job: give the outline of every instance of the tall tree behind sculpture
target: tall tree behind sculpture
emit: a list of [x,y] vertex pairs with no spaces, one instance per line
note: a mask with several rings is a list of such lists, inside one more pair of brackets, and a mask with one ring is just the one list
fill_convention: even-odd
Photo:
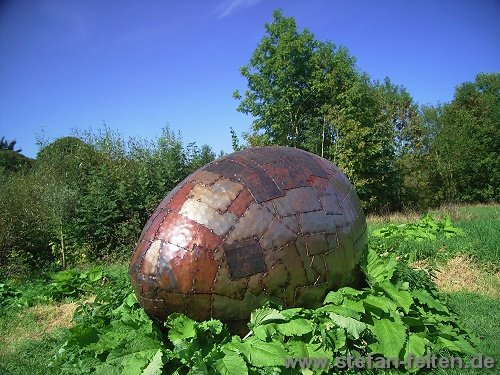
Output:
[[333,43],[317,41],[312,33],[305,29],[299,33],[294,19],[284,17],[280,11],[274,11],[272,23],[265,26],[266,34],[259,43],[248,64],[241,68],[241,73],[247,80],[247,89],[243,95],[236,91],[233,96],[240,101],[238,111],[252,115],[254,119],[251,132],[245,136],[250,145],[284,145],[302,148],[331,160],[341,167],[355,185],[368,210],[377,209],[397,202],[394,196],[387,193],[396,192],[395,165],[395,129],[391,118],[381,110],[382,103],[378,91],[367,75],[359,72],[352,57],[345,48],[338,48]]

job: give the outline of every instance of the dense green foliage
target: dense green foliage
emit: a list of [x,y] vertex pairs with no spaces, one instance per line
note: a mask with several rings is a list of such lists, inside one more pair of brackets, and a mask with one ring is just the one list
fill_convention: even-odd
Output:
[[439,115],[434,115],[435,121],[429,124],[432,138],[429,154],[437,160],[432,166],[443,184],[443,196],[446,201],[483,202],[500,199],[500,74],[479,74],[474,82],[468,82],[458,86],[452,102],[434,110]]
[[[61,138],[42,146],[35,160],[14,172],[12,166],[0,170],[0,265],[4,274],[18,275],[33,269],[41,269],[48,265],[56,263],[61,267],[108,258],[129,257],[140,232],[151,213],[164,196],[187,175],[216,157],[208,146],[198,147],[194,144],[183,146],[180,137],[166,128],[160,138],[155,142],[131,139],[127,143],[118,135],[106,130],[97,135],[89,134]],[[0,157],[4,153],[18,154],[13,151],[0,151]]]
[[423,241],[427,239],[435,240],[437,235],[442,235],[448,238],[458,234],[460,235],[464,232],[459,228],[455,227],[452,223],[449,215],[445,216],[442,220],[438,221],[428,214],[426,214],[417,223],[391,224],[383,228],[378,229],[372,232],[372,236],[376,238],[391,239],[395,239],[399,241]]
[[[241,74],[247,81],[247,90],[242,94],[236,91],[233,96],[239,100],[238,111],[251,115],[254,119],[250,132],[243,135],[249,145],[277,145],[299,147],[324,157],[336,163],[353,182],[367,211],[382,211],[406,208],[422,209],[448,202],[483,202],[499,200],[500,130],[500,74],[478,74],[476,81],[459,86],[451,103],[434,107],[419,107],[405,89],[394,84],[387,78],[382,82],[374,82],[357,68],[355,59],[345,48],[317,40],[307,28],[299,32],[294,19],[284,17],[280,11],[274,11],[273,22],[265,25],[266,33],[251,56],[249,63],[241,68]],[[233,133],[233,145],[241,146]]]
[[[162,326],[150,320],[138,304],[130,289],[103,289],[92,304],[84,304],[76,311],[73,327],[68,331],[63,345],[52,364],[65,374],[106,373],[147,374],[151,373],[252,374],[300,372],[299,362],[294,370],[285,368],[285,359],[290,357],[331,358],[338,356],[358,356],[372,354],[374,359],[379,357],[407,359],[409,353],[420,357],[432,353],[453,352],[472,355],[476,352],[471,343],[475,342],[474,337],[457,322],[456,317],[439,297],[430,282],[424,286],[411,285],[397,269],[398,263],[391,258],[381,257],[369,250],[363,262],[363,270],[366,274],[369,287],[358,290],[346,287],[328,294],[322,307],[314,310],[295,308],[283,310],[273,306],[265,306],[253,312],[248,325],[249,333],[243,338],[232,336],[224,325],[216,319],[197,323],[181,314],[172,314]],[[325,365],[318,362],[316,374],[326,372]],[[167,332],[164,340],[161,332]]]

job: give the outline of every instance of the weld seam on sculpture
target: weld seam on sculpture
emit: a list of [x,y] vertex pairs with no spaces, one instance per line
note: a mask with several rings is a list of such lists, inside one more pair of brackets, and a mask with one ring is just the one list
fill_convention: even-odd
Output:
[[212,317],[227,321],[247,319],[251,311],[270,298],[287,307],[296,306],[313,307],[320,304],[328,290],[356,282],[357,268],[362,249],[366,246],[366,222],[355,190],[338,168],[326,160],[301,150],[282,147],[263,147],[246,149],[221,158],[203,167],[186,178],[165,197],[144,228],[132,260],[129,271],[138,299],[148,313],[156,319],[163,320],[169,313],[177,311],[200,320]]

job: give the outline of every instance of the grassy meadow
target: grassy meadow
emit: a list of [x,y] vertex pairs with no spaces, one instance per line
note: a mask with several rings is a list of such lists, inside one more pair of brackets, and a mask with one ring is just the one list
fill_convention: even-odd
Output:
[[[474,205],[470,206],[449,206],[429,213],[434,217],[439,218],[450,215],[454,225],[463,230],[464,235],[418,242],[414,241],[387,241],[386,249],[412,268],[424,270],[434,281],[440,293],[459,316],[461,322],[479,338],[477,349],[482,354],[500,361],[500,270],[500,205]],[[29,374],[60,374],[59,369],[50,366],[64,339],[64,333],[73,326],[73,314],[93,303],[96,293],[103,292],[113,296],[121,289],[128,289],[127,264],[108,264],[68,271],[61,276],[52,276],[48,274],[34,275],[31,279],[10,281],[0,284],[1,299],[0,304],[0,375]],[[414,214],[367,218],[370,233],[387,225],[414,222],[421,216]],[[434,369],[431,374],[479,374],[498,373],[499,365],[492,370],[480,370]],[[82,368],[80,373],[87,373],[88,369]]]

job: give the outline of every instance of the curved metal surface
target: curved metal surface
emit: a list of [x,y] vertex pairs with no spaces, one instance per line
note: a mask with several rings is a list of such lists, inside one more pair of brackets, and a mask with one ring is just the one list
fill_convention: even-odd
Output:
[[162,321],[171,312],[181,312],[195,319],[217,318],[226,321],[247,319],[251,311],[271,299],[287,307],[297,306],[314,307],[320,305],[327,291],[355,282],[357,265],[366,242],[366,222],[357,194],[346,177],[336,166],[322,158],[299,149],[283,147],[256,147],[229,154],[201,168],[189,176],[170,192],[157,208],[144,228],[130,264],[129,273],[139,302],[150,315]]

